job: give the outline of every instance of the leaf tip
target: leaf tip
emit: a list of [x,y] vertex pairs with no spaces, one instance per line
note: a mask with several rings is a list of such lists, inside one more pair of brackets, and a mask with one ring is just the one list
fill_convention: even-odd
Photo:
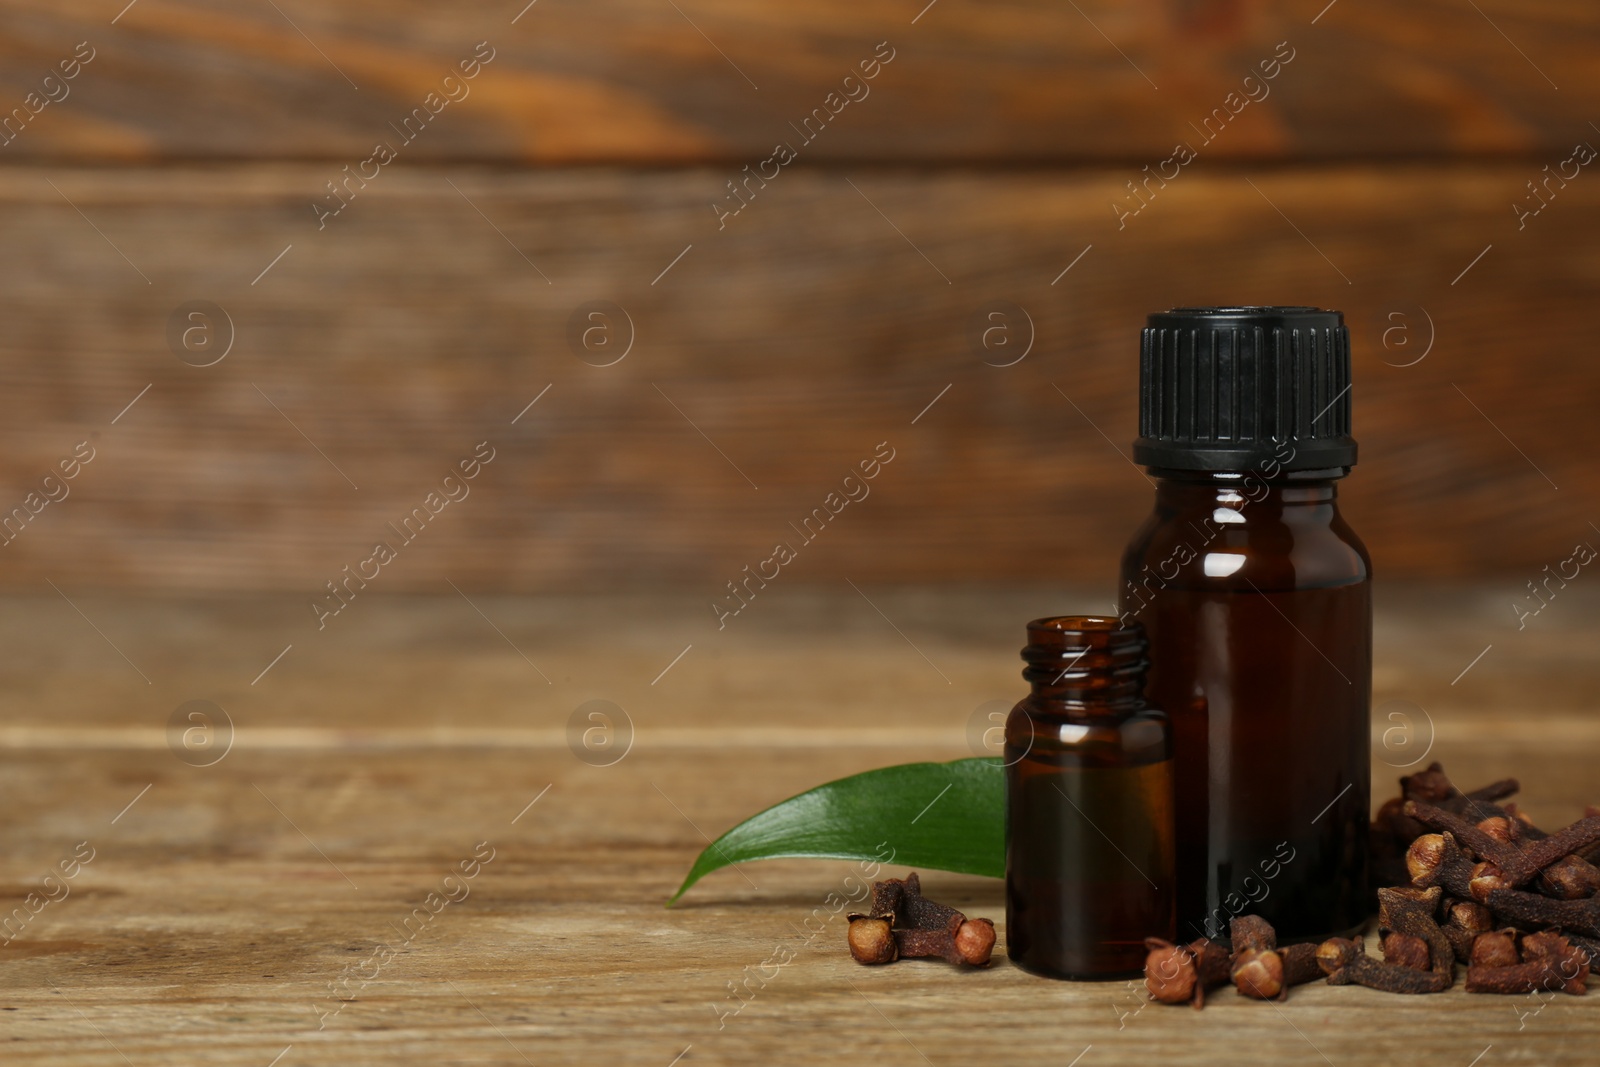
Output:
[[664,904],[664,908],[671,908],[688,890],[698,880],[702,873],[697,869],[691,869],[681,885]]

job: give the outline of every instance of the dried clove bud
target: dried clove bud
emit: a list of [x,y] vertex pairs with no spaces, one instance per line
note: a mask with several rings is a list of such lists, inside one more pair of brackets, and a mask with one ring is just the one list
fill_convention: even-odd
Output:
[[1474,900],[1485,901],[1490,893],[1496,890],[1513,888],[1501,869],[1491,862],[1481,862],[1473,866],[1471,877],[1468,884],[1469,891]]
[[1554,926],[1591,937],[1600,937],[1600,896],[1581,900],[1558,900],[1520,890],[1498,889],[1489,894],[1486,903],[1498,921],[1540,927]]
[[1492,914],[1486,906],[1474,901],[1453,901],[1447,909],[1447,923],[1461,928],[1474,934],[1485,932],[1492,928]]
[[962,963],[972,966],[986,966],[990,961],[996,941],[996,932],[992,920],[981,918],[963,922],[955,935],[955,949]]
[[1196,968],[1193,955],[1187,946],[1177,945],[1159,938],[1146,938],[1147,957],[1144,970],[1146,989],[1153,1001],[1164,1003],[1182,1003],[1190,1000],[1195,992],[1196,980]]
[[1231,972],[1231,978],[1239,993],[1248,997],[1265,1000],[1278,998],[1284,990],[1284,971],[1282,959],[1275,950],[1247,948],[1235,955]]
[[1205,991],[1228,981],[1230,973],[1229,953],[1221,944],[1205,938],[1199,938],[1187,945],[1175,945],[1159,938],[1148,938],[1145,942],[1148,952],[1145,969],[1146,987],[1152,1000],[1163,1003],[1177,1003],[1192,1002],[1195,1008],[1203,1008]]
[[1436,886],[1425,890],[1407,887],[1379,889],[1380,927],[1421,939],[1428,948],[1431,971],[1443,975],[1448,986],[1454,980],[1455,951],[1434,919],[1442,896],[1442,889]]
[[1458,843],[1471,851],[1481,860],[1494,862],[1501,865],[1515,853],[1512,847],[1503,843],[1480,829],[1478,825],[1463,818],[1459,815],[1427,803],[1408,801],[1404,812],[1436,831],[1450,833]]
[[1406,861],[1413,885],[1420,887],[1440,885],[1454,896],[1466,899],[1471,899],[1470,883],[1474,866],[1450,834],[1424,834],[1413,841],[1407,853]]
[[[1288,988],[1323,976],[1317,960],[1317,945],[1304,943],[1270,950],[1248,949],[1234,957],[1232,976],[1235,986],[1242,995],[1256,999],[1287,1000]],[[1426,946],[1419,942],[1424,970],[1426,966]]]
[[1507,928],[1478,935],[1473,944],[1469,964],[1474,967],[1505,967],[1515,965],[1522,962],[1516,946],[1516,933],[1514,929]]
[[1509,966],[1497,967],[1470,966],[1467,971],[1466,992],[1474,993],[1522,994],[1545,990],[1558,990],[1573,995],[1585,995],[1590,967],[1587,956],[1575,947],[1569,945],[1564,952]]
[[1469,962],[1473,940],[1479,935],[1493,928],[1493,918],[1487,906],[1474,902],[1454,902],[1447,908],[1447,921],[1441,928],[1452,946],[1457,960],[1463,963]]
[[1320,943],[1317,950],[1317,959],[1323,974],[1331,976],[1334,971],[1342,968],[1352,959],[1363,952],[1361,941],[1334,937]]
[[1442,991],[1451,984],[1452,976],[1435,971],[1421,971],[1384,962],[1364,954],[1361,943],[1341,938],[1332,938],[1317,947],[1317,959],[1330,985],[1357,984],[1387,992],[1409,994],[1422,994]]
[[987,919],[969,919],[957,909],[923,898],[919,876],[914,871],[904,879],[889,879],[873,883],[869,914],[851,914],[848,935],[852,956],[864,964],[883,964],[899,958],[938,958],[974,966],[985,966],[990,962],[996,938],[993,922]]
[[1565,857],[1545,869],[1539,876],[1538,888],[1547,895],[1565,900],[1580,899],[1594,895],[1600,888],[1600,868],[1576,854]]
[[1257,999],[1286,999],[1288,988],[1320,976],[1321,972],[1316,956],[1316,946],[1304,944],[1278,948],[1275,931],[1269,922],[1260,916],[1248,915],[1232,919],[1229,932],[1235,949],[1230,976],[1241,995]]
[[866,917],[857,917],[850,920],[847,935],[851,956],[859,963],[866,965],[877,965],[893,962],[899,955],[889,919]]
[[1431,958],[1428,944],[1422,939],[1413,935],[1395,932],[1391,932],[1383,938],[1382,947],[1385,962],[1418,970],[1426,971],[1431,969]]

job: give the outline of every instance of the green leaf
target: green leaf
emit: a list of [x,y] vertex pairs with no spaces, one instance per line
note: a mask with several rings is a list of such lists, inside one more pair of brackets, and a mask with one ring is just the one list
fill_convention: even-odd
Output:
[[668,906],[707,873],[739,862],[786,857],[807,857],[864,860],[995,877],[1004,877],[1005,774],[999,760],[992,758],[969,758],[946,763],[913,763],[886,767],[830,782],[781,802],[731,828],[701,853]]

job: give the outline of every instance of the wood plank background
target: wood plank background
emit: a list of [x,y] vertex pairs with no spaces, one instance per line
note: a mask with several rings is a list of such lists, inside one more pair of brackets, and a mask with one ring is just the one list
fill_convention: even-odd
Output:
[[787,6],[704,0],[674,5],[645,0],[501,0],[449,5],[369,0],[205,3],[143,0],[110,25],[122,4],[6,0],[3,85],[19,98],[84,39],[100,50],[61,107],[3,151],[28,158],[160,162],[172,159],[348,158],[413,108],[482,39],[496,55],[466,104],[406,151],[412,160],[655,164],[709,160],[757,161],[885,40],[895,58],[806,154],[819,159],[966,162],[1139,160],[1165,152],[1286,42],[1293,59],[1213,150],[1217,155],[1255,159],[1561,154],[1586,136],[1600,75],[1592,60],[1600,14],[1584,3],[1428,0],[1396,6],[1371,0],[1228,0],[1055,3],[1048,0],[869,0],[812,0]]
[[[1594,132],[1584,114],[1599,19],[1586,5],[1321,4],[935,5],[809,3],[779,10],[730,3],[477,6],[139,3],[125,10],[0,3],[0,97],[18,104],[83,40],[95,56],[0,152],[0,508],[9,513],[82,440],[97,458],[4,549],[0,586],[271,590],[311,597],[414,507],[482,440],[498,458],[382,579],[387,589],[592,589],[669,582],[715,596],[886,440],[897,458],[793,569],[805,582],[1103,581],[1149,503],[1150,485],[1124,457],[1135,431],[1136,337],[1146,312],[1179,303],[1313,303],[1345,309],[1355,335],[1359,467],[1345,489],[1349,513],[1385,576],[1533,576],[1594,532],[1597,468],[1574,448],[1600,396],[1590,320],[1600,276],[1600,186],[1583,170],[1520,226],[1512,204]],[[471,87],[318,228],[327,192],[481,40],[495,50]],[[855,102],[730,218],[728,188],[886,39],[895,55]],[[191,300],[223,308],[228,356],[209,368],[174,354],[170,321]],[[1192,129],[1286,39],[1295,56],[1209,145]],[[604,353],[574,351],[572,319],[593,300],[622,309]],[[1200,153],[1140,209],[1127,185],[1169,156],[1181,137]],[[975,346],[973,321],[1004,304],[1010,348]]]

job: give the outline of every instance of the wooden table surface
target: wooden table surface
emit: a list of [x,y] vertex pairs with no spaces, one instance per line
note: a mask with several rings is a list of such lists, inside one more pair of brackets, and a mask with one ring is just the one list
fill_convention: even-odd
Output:
[[[833,861],[759,863],[711,875],[670,911],[661,906],[705,841],[750,812],[827,779],[894,762],[964,757],[974,710],[1018,696],[1022,622],[1062,608],[1102,608],[1103,592],[908,591],[772,589],[719,633],[697,591],[646,598],[364,597],[320,633],[298,599],[156,601],[82,595],[9,598],[0,608],[0,797],[0,896],[15,938],[0,948],[0,1058],[7,1064],[276,1064],[833,1063],[874,1058],[900,1063],[1261,1063],[1553,1063],[1591,1057],[1600,1032],[1600,998],[1439,996],[1408,998],[1314,984],[1277,1006],[1219,994],[1205,1012],[1147,1004],[1123,983],[1073,984],[1032,979],[1001,959],[981,973],[920,961],[867,970],[849,961],[840,915],[810,940],[800,925],[850,892],[852,865]],[[1592,689],[1600,600],[1576,583],[1518,632],[1512,579],[1476,589],[1381,589],[1375,666],[1374,781],[1380,799],[1425,746],[1467,787],[1509,773],[1523,779],[1525,809],[1543,824],[1566,822],[1599,796],[1600,719]],[[231,748],[211,766],[191,766],[168,748],[167,720],[188,700],[213,700],[234,724]],[[632,722],[631,748],[611,766],[591,766],[568,744],[568,716],[593,699],[613,700]],[[924,871],[928,893],[974,914],[1004,919],[999,882]],[[91,853],[72,880],[42,882],[58,864]],[[56,898],[31,915],[24,900],[47,889]]]

